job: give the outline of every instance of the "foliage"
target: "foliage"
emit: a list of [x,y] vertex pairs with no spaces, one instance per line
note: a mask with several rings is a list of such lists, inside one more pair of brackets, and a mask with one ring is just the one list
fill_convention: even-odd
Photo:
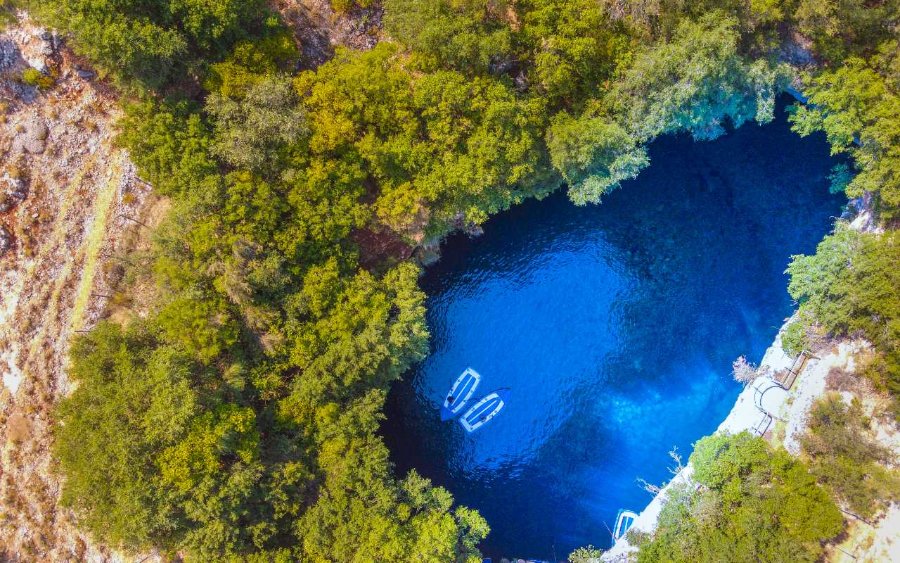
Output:
[[877,195],[883,215],[892,218],[900,207],[900,119],[900,96],[895,86],[862,59],[853,58],[836,70],[826,71],[812,79],[807,91],[809,104],[796,107],[791,118],[797,131],[803,136],[815,131],[825,131],[834,153],[848,153],[853,159],[858,173],[848,181],[844,179],[846,194],[851,197],[860,197],[869,192]]
[[[62,0],[42,7],[42,16],[71,34],[76,49],[123,83],[156,90],[127,105],[119,138],[145,179],[173,205],[154,237],[149,266],[156,302],[124,328],[104,323],[72,346],[72,374],[79,387],[60,404],[54,451],[65,477],[63,500],[96,538],[133,551],[155,547],[196,560],[308,561],[478,561],[477,545],[490,530],[475,510],[453,505],[451,494],[416,474],[396,477],[378,432],[387,386],[427,352],[424,296],[417,286],[418,266],[387,257],[370,271],[361,267],[354,231],[390,229],[413,245],[477,223],[529,197],[543,197],[565,180],[574,203],[594,202],[649,164],[643,144],[661,134],[689,132],[697,139],[715,139],[727,126],[771,119],[776,92],[785,84],[785,68],[772,62],[796,3],[764,0],[611,2],[547,0],[386,0],[384,27],[401,45],[384,41],[365,53],[338,48],[332,61],[292,76],[299,54],[292,36],[254,0],[115,0]],[[676,490],[662,515],[660,532],[640,548],[642,560],[814,560],[821,541],[840,531],[840,516],[801,462],[743,435],[704,439],[692,458],[703,491]],[[894,170],[900,59],[872,18],[875,13],[891,16],[892,4],[801,0],[797,17],[830,59],[832,37],[852,37],[850,51],[867,55],[810,79],[814,105],[795,112],[795,126],[803,133],[824,129],[836,152],[848,152],[856,166],[833,171],[832,189],[877,193],[884,212],[896,206]],[[882,352],[868,372],[897,393],[897,312],[894,235],[847,235],[839,231],[812,257],[798,257],[790,267],[792,295],[801,302],[800,319],[783,338],[787,347],[815,323],[834,334],[864,333]],[[841,462],[814,467],[821,479],[853,503],[869,494],[842,481],[856,469]],[[817,16],[820,4],[829,17],[853,22],[836,33]],[[370,4],[340,0],[337,11]],[[829,450],[821,459],[850,459]]]
[[206,121],[185,102],[170,104],[162,106],[150,100],[126,106],[125,116],[120,123],[119,141],[130,149],[131,156],[140,171],[142,178],[151,183],[157,191],[164,195],[180,194],[186,188],[203,184],[207,180],[214,181],[217,170],[217,164],[210,154],[212,134]]
[[729,122],[737,128],[751,118],[761,123],[770,121],[773,116],[775,97],[785,80],[785,70],[764,60],[748,62],[739,54],[737,20],[714,11],[695,21],[685,20],[678,26],[672,41],[653,47],[647,47],[637,54],[635,61],[614,89],[615,103],[625,115],[630,128],[639,139],[648,140],[662,134],[688,131],[697,140],[715,139],[725,132],[724,125]]
[[831,335],[842,336],[863,335],[873,343],[882,355],[887,366],[885,379],[875,382],[885,387],[896,397],[900,392],[900,296],[896,290],[900,285],[900,272],[896,267],[900,260],[900,242],[896,231],[889,231],[883,234],[863,234],[848,228],[838,228],[835,233],[827,237],[818,245],[816,254],[809,256],[794,256],[787,272],[791,278],[788,289],[792,297],[800,303],[800,320],[805,323],[815,322]]
[[330,0],[330,4],[336,12],[341,13],[349,12],[352,8],[357,7],[366,8],[370,7],[374,4],[375,0]]
[[650,164],[645,149],[636,145],[635,141],[621,126],[602,117],[583,116],[574,118],[564,111],[556,115],[548,130],[546,140],[552,163],[569,185],[569,196],[576,204],[583,205],[589,202],[598,203],[603,195],[615,189],[621,181],[636,177],[640,170]]
[[540,94],[550,100],[553,105],[560,103],[569,106],[579,105],[584,100],[594,97],[604,82],[612,78],[616,70],[630,62],[632,44],[623,26],[610,20],[602,4],[593,0],[529,0],[521,3],[521,30],[517,38],[531,65],[529,77],[539,89]]
[[218,156],[234,167],[258,171],[267,163],[271,166],[277,157],[275,153],[278,148],[300,140],[307,132],[305,112],[299,104],[299,100],[288,79],[273,77],[254,83],[242,98],[237,100],[215,93],[208,98],[206,108],[215,121],[215,141],[213,149]]
[[801,317],[787,325],[782,335],[782,347],[787,354],[793,357],[797,356],[805,350],[810,349],[810,343],[806,333],[811,329],[809,320]]
[[603,552],[601,549],[595,548],[591,545],[578,548],[567,557],[569,563],[594,563],[599,562]]
[[490,0],[385,0],[384,26],[387,32],[416,53],[428,68],[452,68],[464,72],[487,72],[495,64],[509,55],[511,48],[511,32],[502,18],[507,7],[505,1],[497,2]]
[[57,414],[60,424],[56,426],[54,454],[66,476],[62,499],[63,504],[73,507],[87,530],[114,545],[133,549],[152,544],[168,547],[174,544],[177,523],[151,455],[175,443],[185,435],[199,405],[191,384],[191,360],[174,347],[158,347],[148,354],[141,353],[154,343],[153,335],[144,327],[137,325],[125,330],[113,324],[102,323],[94,331],[73,341],[72,356],[79,359],[72,366],[71,377],[79,386],[60,405]]
[[22,82],[28,85],[36,87],[45,90],[51,88],[55,83],[53,77],[45,74],[33,67],[28,67],[22,71],[21,78]]
[[659,518],[658,527],[652,540],[641,545],[637,561],[817,561],[822,551],[821,542],[837,535],[844,528],[841,514],[826,492],[818,486],[804,464],[781,449],[774,450],[762,439],[743,433],[731,436],[719,434],[707,437],[697,443],[690,460],[695,469],[693,479],[704,487],[698,490],[686,485],[673,487]]
[[520,100],[502,83],[483,77],[468,78],[454,71],[442,71],[415,77],[402,67],[393,47],[383,44],[366,53],[341,52],[315,73],[303,73],[296,81],[307,108],[310,130],[308,162],[321,166],[340,165],[374,180],[380,188],[374,207],[381,221],[398,232],[414,238],[422,236],[422,232],[439,235],[463,223],[481,223],[489,216],[530,195],[546,194],[553,187],[546,184],[539,136],[544,106],[536,99]]
[[[348,241],[351,229],[365,222],[360,160],[323,150],[317,154],[309,146],[322,140],[313,126],[306,136],[299,95],[286,81],[262,67],[263,76],[210,99],[206,117],[184,102],[145,102],[129,108],[121,139],[133,152],[142,176],[154,178],[174,199],[172,210],[156,238],[153,269],[161,297],[147,322],[154,336],[122,353],[139,361],[171,348],[189,363],[187,396],[196,397],[193,411],[172,440],[147,444],[134,440],[136,450],[126,462],[148,469],[133,485],[138,492],[120,491],[120,480],[110,479],[67,491],[67,499],[98,523],[89,529],[99,538],[137,549],[160,545],[202,560],[283,555],[315,560],[474,560],[488,526],[474,510],[452,506],[452,496],[415,475],[395,481],[385,448],[377,434],[386,387],[425,352],[428,337],[415,265],[403,263],[378,276],[359,269]],[[103,527],[103,515],[89,510],[100,498],[141,492],[159,500],[152,507],[166,516],[164,530],[155,531],[152,518],[136,511],[127,535],[115,536],[115,526]],[[75,451],[79,436],[96,432],[103,425],[69,424],[58,438],[60,452]],[[71,357],[77,366],[95,361],[78,346]],[[87,379],[80,387],[86,396],[96,394],[98,383]],[[126,471],[115,458],[107,463],[107,475]],[[84,406],[66,401],[60,412],[83,412]],[[67,476],[84,471],[77,463],[62,463]],[[102,344],[112,338],[105,330],[90,334]],[[112,400],[106,414],[132,406]],[[142,377],[144,366],[130,368],[128,377]],[[327,119],[320,111],[310,122]],[[282,123],[287,114],[300,122]]]
[[892,33],[890,23],[900,17],[900,4],[894,0],[871,2],[863,0],[799,0],[795,15],[800,31],[813,39],[815,50],[830,60],[838,61],[848,55],[859,55],[873,51],[883,41],[890,38]]
[[299,55],[297,48],[289,33],[282,31],[277,31],[256,41],[244,40],[237,43],[227,57],[222,61],[211,65],[203,85],[207,90],[221,96],[237,99],[242,98],[255,83],[272,77],[277,74],[288,71],[292,62],[296,61]]
[[807,431],[801,441],[804,453],[811,457],[811,472],[855,513],[865,518],[871,516],[881,507],[900,496],[900,473],[888,469],[883,465],[892,461],[892,453],[875,439],[869,423],[856,399],[848,406],[840,394],[832,393],[818,400],[811,409]]
[[22,4],[27,5],[28,0],[0,0],[0,30],[4,30],[6,26],[16,22],[16,11],[22,8]]
[[106,71],[125,81],[136,80],[138,84],[148,87],[159,87],[175,77],[179,69],[198,63],[204,58],[222,54],[223,47],[245,35],[248,24],[258,17],[262,6],[260,0],[223,0],[215,2],[200,0],[155,0],[139,2],[134,0],[111,2],[100,0],[61,0],[57,2],[45,2],[40,5],[40,14],[53,25],[67,30],[73,35],[76,48]]

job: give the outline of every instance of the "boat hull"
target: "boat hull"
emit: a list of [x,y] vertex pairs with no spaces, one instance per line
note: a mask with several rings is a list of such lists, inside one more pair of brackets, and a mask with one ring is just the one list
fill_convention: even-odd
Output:
[[507,395],[506,390],[499,390],[491,393],[482,398],[465,413],[460,419],[460,423],[467,432],[473,432],[489,422],[503,409],[507,401]]
[[471,368],[467,368],[457,379],[445,399],[441,409],[441,421],[451,420],[461,412],[468,401],[474,393],[480,381],[481,375]]

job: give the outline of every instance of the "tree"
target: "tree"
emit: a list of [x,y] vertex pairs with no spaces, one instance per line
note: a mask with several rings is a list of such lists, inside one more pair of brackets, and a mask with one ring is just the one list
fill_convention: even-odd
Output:
[[900,307],[900,298],[896,289],[900,284],[900,273],[896,267],[900,260],[900,242],[896,231],[889,231],[883,234],[864,234],[845,227],[838,229],[818,245],[816,254],[809,256],[794,256],[787,270],[791,278],[788,288],[790,295],[800,303],[800,319],[807,325],[814,321],[829,334],[835,336],[848,336],[861,333],[873,343],[881,355],[886,368],[876,384],[887,388],[895,397],[900,395]]
[[577,548],[567,558],[570,563],[600,563],[603,550],[595,548],[591,545],[588,546]]
[[258,82],[293,70],[292,66],[300,55],[288,31],[276,29],[267,36],[255,41],[245,40],[237,42],[226,59],[211,65],[204,81],[204,87],[211,93],[233,99],[240,99],[245,96],[248,89]]
[[160,104],[150,101],[125,105],[125,115],[121,122],[118,141],[128,147],[141,177],[152,184],[162,195],[173,195],[207,182],[216,183],[217,163],[210,153],[212,134],[208,125],[187,103]]
[[206,110],[214,117],[216,138],[213,151],[231,165],[239,168],[260,171],[265,163],[271,168],[278,149],[290,144],[300,142],[307,131],[304,109],[299,104],[299,99],[288,79],[271,77],[253,84],[242,98],[237,100],[215,93],[207,99]]
[[505,1],[497,2],[486,0],[386,0],[384,25],[387,32],[414,52],[416,57],[420,57],[428,68],[449,67],[464,72],[488,72],[493,64],[510,55],[511,47],[511,33],[504,20]]
[[621,181],[636,177],[640,170],[650,164],[644,148],[637,146],[635,141],[621,126],[602,117],[582,116],[576,119],[564,111],[555,116],[547,132],[547,143],[552,164],[562,175],[569,187],[569,196],[576,204],[583,205],[588,202],[598,203],[603,195],[618,187]]
[[893,85],[862,59],[852,58],[838,69],[824,72],[812,79],[807,91],[809,104],[794,106],[791,117],[795,131],[805,136],[815,131],[825,131],[834,154],[847,153],[853,158],[857,172],[846,184],[845,191],[849,197],[862,197],[866,192],[876,194],[882,215],[890,220],[900,208],[900,106],[900,96]]
[[857,399],[847,405],[840,394],[832,393],[820,398],[810,410],[808,429],[801,441],[804,453],[811,457],[811,472],[854,512],[865,518],[871,516],[883,506],[900,496],[900,474],[895,470],[889,470],[883,465],[892,461],[891,452],[876,440]]
[[760,375],[757,367],[747,361],[745,356],[740,356],[732,363],[732,375],[735,380],[745,385],[753,382]]
[[199,407],[198,398],[191,385],[192,363],[189,356],[172,347],[160,346],[143,325],[137,324],[125,330],[111,323],[101,323],[95,330],[73,341],[71,378],[79,385],[58,407],[53,453],[66,477],[62,495],[62,503],[73,508],[83,526],[96,537],[114,546],[130,549],[144,549],[154,545],[169,548],[179,540],[178,522],[154,461],[160,452],[180,440],[186,434]]
[[842,516],[826,492],[819,486],[804,464],[782,449],[773,449],[762,439],[744,432],[736,435],[718,434],[704,438],[697,443],[690,462],[695,468],[693,478],[703,489],[685,485],[675,487],[668,495],[652,540],[641,545],[637,560],[644,561],[816,561],[822,553],[821,542],[834,537],[844,528]]
[[612,77],[621,61],[629,61],[632,45],[623,26],[611,21],[604,6],[592,0],[531,0],[517,4],[522,23],[517,39],[527,50],[527,56],[531,66],[529,77],[540,90],[540,94],[550,100],[551,108],[561,103],[568,106],[575,106],[597,95],[604,82]]
[[686,20],[679,24],[672,41],[641,50],[620,83],[614,85],[613,98],[636,137],[644,142],[661,134],[688,131],[697,140],[715,139],[725,131],[727,121],[737,128],[751,118],[761,123],[772,120],[776,95],[788,76],[784,67],[770,65],[766,60],[747,61],[738,52],[738,20],[713,11],[696,21]]
[[894,0],[875,2],[867,2],[863,0],[800,0],[796,8],[795,16],[800,31],[813,39],[816,51],[832,61],[837,62],[849,54],[860,55],[874,50],[877,45],[892,35],[890,23],[900,16],[900,5]]
[[540,139],[545,107],[539,99],[521,99],[505,84],[488,77],[469,78],[454,70],[414,75],[404,67],[395,47],[382,44],[365,53],[338,52],[336,58],[312,73],[304,73],[295,82],[307,108],[310,131],[307,160],[326,166],[352,167],[377,187],[374,209],[382,223],[414,241],[445,234],[449,230],[469,223],[480,224],[490,215],[529,196],[549,193],[555,186],[549,181]]
[[76,49],[123,83],[135,82],[144,87],[159,88],[174,78],[178,70],[197,63],[206,56],[214,56],[225,51],[232,42],[244,35],[249,23],[260,14],[261,3],[257,0],[224,0],[216,2],[197,0],[153,0],[146,2],[131,0],[108,2],[101,0],[63,0],[42,3],[38,10],[53,25],[65,29],[73,34]]

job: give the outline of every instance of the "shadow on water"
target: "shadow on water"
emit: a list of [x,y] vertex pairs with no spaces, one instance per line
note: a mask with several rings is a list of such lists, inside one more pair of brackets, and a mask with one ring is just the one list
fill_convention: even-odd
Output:
[[[688,137],[662,138],[650,147],[652,166],[597,206],[575,207],[560,192],[540,202],[532,200],[490,220],[478,240],[456,235],[444,244],[442,261],[428,269],[421,282],[428,296],[431,355],[391,389],[383,432],[399,472],[415,469],[452,491],[459,503],[479,509],[493,528],[483,547],[485,554],[563,559],[575,546],[610,544],[609,530],[619,508],[642,509],[650,497],[636,483],[638,476],[657,483],[667,479],[668,451],[675,445],[686,456],[695,440],[714,431],[732,405],[740,387],[730,379],[730,362],[742,353],[757,362],[791,310],[784,271],[792,254],[812,252],[840,209],[841,199],[827,193],[827,175],[833,163],[823,137],[802,139],[791,133],[783,115],[765,127],[748,125],[712,143],[693,143]],[[484,376],[476,398],[500,387],[512,387],[510,402],[499,417],[470,435],[454,422],[440,423],[438,409],[452,381],[469,365]]]

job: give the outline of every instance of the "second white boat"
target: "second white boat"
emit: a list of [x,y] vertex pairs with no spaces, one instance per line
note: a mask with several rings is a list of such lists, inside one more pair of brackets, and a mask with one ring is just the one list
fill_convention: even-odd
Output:
[[466,412],[460,419],[461,424],[467,432],[473,432],[494,418],[502,409],[505,406],[509,390],[507,389],[500,389],[487,395],[481,399]]

